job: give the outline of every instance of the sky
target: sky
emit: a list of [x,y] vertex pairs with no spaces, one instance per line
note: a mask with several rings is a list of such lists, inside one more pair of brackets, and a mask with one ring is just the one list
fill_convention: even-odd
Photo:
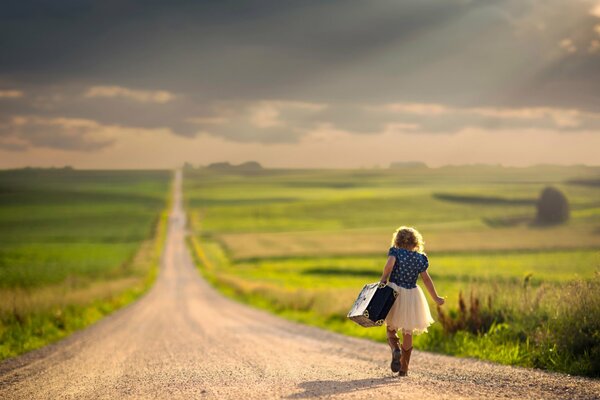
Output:
[[482,163],[522,166],[547,163],[600,165],[600,0],[408,0],[316,1],[84,0],[37,1],[21,0],[0,8],[0,168],[70,165],[79,168],[173,168],[187,161],[197,166],[222,161],[237,163],[255,159],[267,167],[385,167],[393,162],[419,161],[431,166]]

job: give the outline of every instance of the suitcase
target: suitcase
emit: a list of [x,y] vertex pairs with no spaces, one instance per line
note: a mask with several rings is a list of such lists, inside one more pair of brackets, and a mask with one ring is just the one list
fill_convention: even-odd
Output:
[[364,327],[368,327],[381,326],[384,322],[385,318],[392,306],[398,293],[390,287],[382,283],[372,283],[364,286],[350,311],[347,316],[350,319]]

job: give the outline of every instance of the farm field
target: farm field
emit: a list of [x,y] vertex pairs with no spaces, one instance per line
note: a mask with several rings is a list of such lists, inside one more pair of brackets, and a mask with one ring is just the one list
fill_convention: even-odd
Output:
[[54,341],[97,320],[104,315],[136,298],[149,286],[155,274],[165,232],[166,212],[171,176],[170,171],[103,171],[59,169],[0,170],[0,359],[17,355]]
[[[600,188],[595,183],[600,173],[598,168],[545,166],[525,168],[473,167],[405,168],[390,170],[302,170],[218,171],[207,169],[185,169],[184,195],[193,233],[189,241],[203,274],[226,294],[294,320],[309,323],[348,334],[384,341],[384,329],[364,329],[344,318],[363,284],[379,280],[392,234],[399,225],[415,226],[424,235],[432,276],[439,293],[448,297],[441,316],[430,302],[435,320],[429,334],[416,337],[416,347],[455,355],[477,357],[510,364],[538,367],[586,375],[598,375],[600,301],[598,297],[600,261]],[[537,197],[545,186],[555,186],[569,198],[571,214],[568,224],[541,227],[534,224]],[[585,343],[570,332],[563,307],[568,296],[572,318],[582,312],[594,321]]]

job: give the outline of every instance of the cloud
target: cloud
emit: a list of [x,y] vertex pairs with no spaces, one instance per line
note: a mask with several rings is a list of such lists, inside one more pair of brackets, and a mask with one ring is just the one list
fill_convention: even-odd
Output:
[[21,151],[30,148],[49,148],[67,150],[87,151],[86,152],[99,150],[111,145],[115,142],[114,127],[104,126],[93,121],[83,119],[63,118],[45,118],[34,116],[16,116],[5,120],[0,123],[0,148],[15,151]]
[[386,109],[393,113],[404,113],[416,115],[431,116],[448,114],[450,111],[449,107],[439,104],[413,103],[392,103],[384,106],[384,109]]
[[[411,123],[418,127],[412,132],[431,133],[456,133],[468,128],[478,128],[488,131],[513,130],[522,132],[541,129],[555,132],[598,131],[600,127],[600,114],[585,112],[574,109],[564,109],[544,107],[524,108],[478,107],[465,108],[449,107],[441,105],[405,105],[390,104],[383,107],[397,116],[397,122]],[[422,110],[427,109],[437,110],[435,113],[423,114]],[[389,120],[395,120],[388,115]]]
[[262,144],[258,143],[237,143],[222,138],[205,136],[189,139],[159,131],[124,135],[117,145],[103,151],[93,152],[68,152],[50,149],[33,149],[25,153],[9,152],[0,150],[0,168],[31,165],[42,166],[71,165],[82,168],[174,168],[186,160],[198,166],[225,160],[238,164],[250,160],[258,160],[265,166],[279,168],[313,168],[317,167],[334,168],[350,168],[379,166],[386,167],[391,162],[406,160],[421,160],[432,166],[472,163],[494,163],[517,166],[526,166],[539,163],[598,165],[597,150],[600,146],[600,135],[592,133],[575,133],[568,135],[558,132],[534,131],[523,134],[517,131],[493,132],[474,129],[468,129],[457,134],[404,134],[392,131],[376,135],[354,135],[343,132],[336,132],[323,128],[302,138],[299,143]]
[[546,107],[524,108],[489,107],[472,107],[462,108],[432,103],[341,104],[294,103],[282,101],[262,101],[254,103],[222,105],[216,108],[212,117],[197,121],[197,125],[202,128],[203,133],[242,142],[274,143],[295,142],[304,137],[313,135],[315,131],[344,132],[351,134],[377,134],[388,131],[418,134],[454,134],[470,128],[477,128],[489,132],[512,130],[523,132],[538,130],[546,130],[556,132],[595,132],[600,130],[600,114],[580,111],[575,109],[565,109]]
[[600,18],[600,2],[596,2],[596,4],[594,4],[590,10],[590,14],[593,16]]
[[[128,151],[143,154],[148,141],[169,157],[181,157],[167,145],[175,143],[183,150],[191,143],[219,142],[234,154],[286,148],[285,161],[294,154],[296,146],[309,146],[312,141],[349,147],[342,157],[353,158],[362,151],[361,144],[377,147],[378,138],[403,138],[394,143],[455,143],[457,151],[468,152],[466,132],[474,131],[490,143],[505,143],[506,148],[521,148],[520,136],[556,138],[555,143],[568,143],[569,138],[600,136],[600,14],[598,1],[530,0],[373,0],[311,0],[292,2],[269,0],[253,3],[237,0],[222,2],[178,1],[176,6],[168,2],[129,0],[103,3],[99,8],[95,0],[61,1],[23,0],[5,5],[0,16],[3,61],[0,65],[0,148],[14,152],[26,150],[61,154],[82,159],[118,153],[129,143]],[[331,149],[322,146],[318,157],[326,159]],[[131,155],[119,153],[128,163]],[[396,156],[397,148],[386,150]]]
[[19,90],[0,90],[0,99],[11,99],[20,98],[24,96],[23,92]]
[[[379,103],[396,101],[446,104],[454,106],[547,106],[600,111],[598,55],[586,52],[599,20],[591,15],[588,1],[543,0],[469,1],[462,0],[348,1],[334,0],[328,1],[308,0],[294,3],[269,0],[250,6],[245,1],[205,2],[180,0],[175,8],[171,3],[126,0],[97,7],[93,1],[43,3],[39,0],[23,0],[4,7],[0,20],[0,36],[4,38],[0,79],[12,85],[26,84],[63,86],[77,82],[99,87],[103,96],[116,96],[136,102],[165,101],[169,96],[123,92],[105,84],[110,83],[120,88],[160,88],[166,93],[199,98],[206,103],[221,101],[253,101],[272,98],[317,103]],[[578,50],[575,58],[556,45],[567,35]],[[131,19],[131,10],[136,10],[136,19]]]
[[309,128],[315,126],[315,119],[321,111],[327,108],[326,104],[291,101],[275,100],[265,100],[253,102],[223,102],[216,104],[212,107],[212,116],[187,119],[197,127],[199,133],[222,137],[239,142],[276,143],[284,143],[295,142],[307,132]]
[[568,53],[574,53],[577,51],[577,47],[576,47],[571,39],[567,38],[561,40],[558,44],[560,48],[564,50]]
[[93,86],[86,91],[84,95],[87,98],[112,98],[119,97],[143,103],[155,103],[162,104],[167,103],[175,99],[175,95],[167,91],[160,90],[156,91],[138,90],[117,86]]
[[195,100],[189,96],[174,95],[170,93],[166,96],[159,91],[139,89],[127,89],[118,85],[106,85],[102,86],[81,84],[57,85],[37,85],[26,87],[28,95],[2,102],[3,116],[34,116],[45,119],[62,118],[89,120],[108,126],[119,126],[142,129],[165,129],[182,136],[194,136],[198,128],[186,119],[193,117],[201,117],[209,111],[209,105]]
[[118,141],[120,133],[135,131],[161,131],[189,138],[201,135],[208,135],[242,143],[296,143],[317,131],[369,135],[385,132],[399,132],[413,134],[454,134],[469,128],[477,128],[488,131],[516,130],[522,132],[540,129],[562,133],[600,130],[600,114],[575,108],[548,107],[462,106],[441,103],[400,101],[388,102],[320,102],[280,99],[212,101],[191,95],[172,95],[167,102],[156,102],[156,90],[130,89],[117,85],[71,85],[60,88],[54,86],[44,87],[36,92],[33,88],[27,88],[28,96],[16,97],[4,103],[3,147],[19,150],[21,146],[34,147],[39,146],[88,151],[100,150]]
[[248,101],[228,101],[208,102],[190,97],[178,97],[166,104],[131,102],[121,96],[111,97],[100,103],[86,96],[81,96],[82,90],[71,88],[65,92],[53,91],[15,100],[7,110],[1,131],[2,146],[7,149],[21,150],[19,146],[32,147],[50,147],[86,151],[100,150],[117,142],[121,134],[136,131],[160,131],[190,138],[200,135],[207,135],[241,143],[297,143],[307,137],[317,137],[325,132],[341,132],[358,135],[372,135],[384,132],[396,132],[412,134],[455,134],[471,127],[492,132],[511,130],[523,132],[541,129],[554,132],[600,132],[600,114],[571,108],[545,107],[495,107],[490,106],[460,107],[438,103],[405,102],[377,103],[331,103],[298,101],[279,99]]

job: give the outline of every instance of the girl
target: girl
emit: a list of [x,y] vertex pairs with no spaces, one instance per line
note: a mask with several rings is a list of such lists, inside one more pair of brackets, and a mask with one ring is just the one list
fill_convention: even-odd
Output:
[[[388,342],[392,351],[392,357],[391,368],[393,372],[399,372],[399,376],[406,376],[412,349],[412,335],[427,332],[427,327],[434,322],[431,316],[427,302],[422,290],[416,283],[419,275],[432,298],[439,305],[444,305],[444,298],[438,296],[432,280],[427,271],[428,265],[428,259],[423,251],[424,243],[421,234],[414,228],[402,226],[394,233],[388,255],[388,259],[383,271],[380,282],[393,288],[398,294],[396,299],[386,318]],[[402,347],[399,346],[398,331],[402,331]]]

